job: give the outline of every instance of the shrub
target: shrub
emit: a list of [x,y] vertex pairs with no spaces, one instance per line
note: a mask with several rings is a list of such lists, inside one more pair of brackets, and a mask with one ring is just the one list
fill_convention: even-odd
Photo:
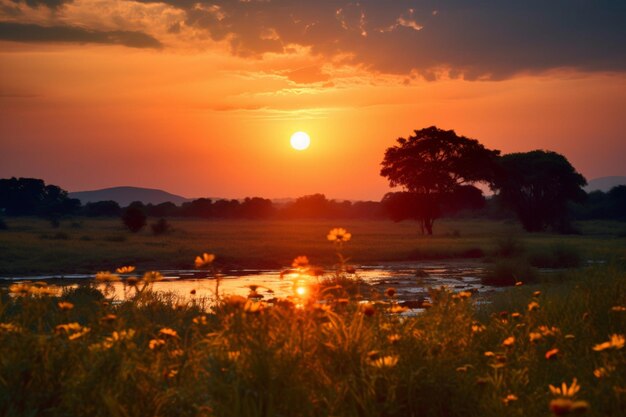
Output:
[[129,231],[136,233],[145,227],[146,223],[146,216],[143,210],[139,207],[131,206],[124,211],[122,215],[122,221]]
[[167,233],[171,230],[171,226],[164,218],[160,218],[156,223],[151,224],[151,228],[154,235],[162,235]]

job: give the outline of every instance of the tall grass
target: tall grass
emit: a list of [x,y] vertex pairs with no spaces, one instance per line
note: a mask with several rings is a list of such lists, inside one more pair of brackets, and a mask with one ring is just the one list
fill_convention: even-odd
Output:
[[614,334],[623,334],[626,327],[626,281],[623,268],[599,267],[570,273],[567,284],[513,287],[477,306],[470,293],[453,293],[444,289],[431,291],[432,307],[417,316],[406,316],[395,302],[393,290],[376,303],[326,292],[325,302],[295,297],[265,302],[235,296],[222,298],[211,307],[206,300],[185,299],[151,292],[149,287],[131,301],[118,303],[94,289],[84,287],[65,292],[60,298],[42,295],[0,296],[0,414],[6,416],[46,415],[139,416],[546,416],[555,397],[548,387],[577,379],[582,388],[573,399],[590,416],[621,416],[626,412],[626,349],[618,342],[597,352],[592,349]]

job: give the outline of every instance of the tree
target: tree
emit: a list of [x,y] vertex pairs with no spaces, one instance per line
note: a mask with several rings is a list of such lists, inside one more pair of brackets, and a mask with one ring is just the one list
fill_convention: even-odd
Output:
[[432,235],[433,222],[441,216],[444,202],[454,200],[454,194],[467,193],[468,189],[463,187],[480,182],[492,182],[495,175],[496,163],[500,151],[487,149],[476,140],[457,135],[453,130],[444,130],[432,126],[421,130],[415,130],[412,136],[397,139],[398,144],[386,150],[380,174],[388,179],[391,187],[399,186],[412,195],[399,197],[406,201],[416,214],[412,217],[421,222],[422,231]]
[[586,195],[582,188],[586,183],[586,179],[578,173],[565,157],[555,152],[539,150],[529,152],[508,154],[499,158],[500,169],[495,182],[495,189],[499,190],[500,200],[516,213],[525,230],[532,232],[543,231],[549,227],[562,232],[568,231],[570,226],[567,214],[567,207],[568,201],[582,201]]
[[116,201],[108,200],[103,201],[90,202],[85,205],[84,210],[85,215],[91,217],[98,217],[102,216],[107,217],[115,217],[120,216],[122,211],[119,205]]
[[122,220],[124,224],[131,232],[135,233],[141,230],[146,224],[146,220],[147,218],[142,208],[141,208],[136,205],[132,205],[125,209],[122,215]]

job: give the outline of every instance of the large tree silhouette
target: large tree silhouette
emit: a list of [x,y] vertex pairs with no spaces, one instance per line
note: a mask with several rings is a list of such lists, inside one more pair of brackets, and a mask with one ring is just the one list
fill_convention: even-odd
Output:
[[441,215],[444,202],[455,200],[454,196],[468,192],[468,187],[477,182],[493,182],[499,151],[487,149],[476,140],[457,135],[453,130],[444,130],[432,126],[415,132],[410,137],[397,139],[398,144],[386,150],[380,174],[388,179],[391,187],[401,186],[409,195],[401,196],[397,203],[403,201],[411,207],[415,218],[421,223],[422,231],[432,235],[433,222]]
[[542,231],[550,227],[558,231],[566,231],[570,228],[567,213],[567,201],[582,201],[586,195],[581,187],[586,185],[586,179],[578,173],[565,157],[555,152],[539,150],[529,152],[508,154],[501,157],[499,161],[500,169],[494,187],[499,190],[501,201],[515,211],[525,230],[532,232]]

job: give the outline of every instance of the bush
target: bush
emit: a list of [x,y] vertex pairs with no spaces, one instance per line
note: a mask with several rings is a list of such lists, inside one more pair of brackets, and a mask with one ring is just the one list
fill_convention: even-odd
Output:
[[171,230],[171,226],[164,218],[160,218],[156,223],[151,224],[151,228],[154,235],[162,235],[167,233]]
[[514,285],[518,282],[522,282],[527,283],[536,281],[538,276],[537,272],[528,262],[521,258],[515,259],[508,259],[497,261],[487,272],[482,281],[484,285],[499,286],[510,286]]
[[129,231],[136,233],[145,227],[146,223],[146,216],[143,210],[139,207],[131,206],[126,209],[122,215],[122,221]]
[[536,252],[529,254],[529,262],[532,266],[540,268],[575,268],[583,265],[583,259],[578,249],[565,245],[557,245],[552,247],[547,251]]

